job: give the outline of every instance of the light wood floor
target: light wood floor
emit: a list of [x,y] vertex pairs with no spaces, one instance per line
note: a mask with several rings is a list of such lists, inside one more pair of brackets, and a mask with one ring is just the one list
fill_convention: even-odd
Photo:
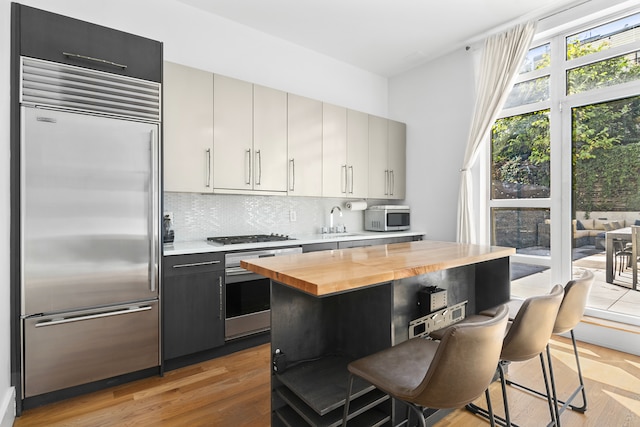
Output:
[[[199,364],[168,372],[163,378],[154,377],[26,411],[15,422],[14,427],[41,426],[77,426],[82,427],[115,426],[269,426],[270,422],[270,350],[268,344]],[[584,414],[567,411],[562,416],[562,427],[593,426],[640,427],[640,357],[579,343],[588,397],[589,410]],[[510,405],[513,421],[524,427],[547,425],[548,409],[544,400],[510,388],[509,393]],[[578,383],[573,371],[575,365],[569,340],[554,338],[552,345],[556,378],[561,396]],[[538,358],[531,361],[511,364],[508,375],[513,380],[541,386]],[[438,423],[438,427],[452,426],[485,427],[490,424],[464,410],[457,410]],[[493,403],[497,413],[503,413],[499,385],[493,383],[491,390]],[[484,399],[479,399],[478,404],[484,404]]]

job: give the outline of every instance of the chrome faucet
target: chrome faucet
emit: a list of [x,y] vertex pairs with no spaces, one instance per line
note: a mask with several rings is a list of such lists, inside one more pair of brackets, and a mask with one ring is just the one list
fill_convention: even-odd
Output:
[[342,217],[342,211],[340,207],[339,206],[335,206],[331,209],[330,213],[330,217],[329,232],[331,233],[335,232],[333,217],[334,210],[337,209],[339,212],[339,216]]

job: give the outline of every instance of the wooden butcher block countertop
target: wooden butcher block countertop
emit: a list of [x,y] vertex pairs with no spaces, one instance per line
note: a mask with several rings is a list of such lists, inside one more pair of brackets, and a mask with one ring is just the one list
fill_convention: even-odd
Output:
[[514,248],[432,241],[417,241],[413,242],[336,250],[332,250],[241,261],[241,267],[262,275],[315,296],[323,296],[356,289],[376,284],[456,267],[473,264],[509,256],[516,253]]

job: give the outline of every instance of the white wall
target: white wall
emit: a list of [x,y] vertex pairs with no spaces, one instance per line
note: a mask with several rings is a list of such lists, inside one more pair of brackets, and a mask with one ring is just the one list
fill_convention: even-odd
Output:
[[9,1],[2,0],[0,18],[0,71],[0,141],[0,427],[8,427],[12,425],[14,413],[13,389],[11,385],[10,372],[10,300],[9,273],[10,269],[9,260],[10,253],[9,244],[10,217],[9,164],[10,155],[9,144],[9,125],[10,69],[9,65],[10,49],[10,24]]
[[[271,37],[232,22],[187,6],[175,0],[113,0],[100,2],[81,0],[24,0],[23,4],[122,30],[164,42],[164,55],[167,60],[203,69],[373,114],[387,117],[387,79],[324,56],[276,38]],[[0,427],[10,426],[13,419],[13,390],[10,384],[9,283],[9,155],[9,104],[10,0],[0,0],[0,106],[0,220],[0,331]]]
[[472,52],[461,49],[390,80],[389,87],[389,116],[407,123],[407,203],[412,209],[412,229],[425,231],[427,238],[433,240],[456,241],[457,203],[460,175],[474,102],[474,77]]
[[370,113],[387,116],[387,79],[279,39],[251,29],[215,15],[185,5],[175,0],[113,0],[102,2],[79,0],[25,0],[20,3],[154,39],[164,42],[164,56],[166,60],[198,68]]

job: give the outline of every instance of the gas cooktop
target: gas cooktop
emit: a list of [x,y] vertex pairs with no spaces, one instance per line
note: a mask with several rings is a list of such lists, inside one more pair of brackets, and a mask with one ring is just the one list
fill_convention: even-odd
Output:
[[269,242],[280,241],[295,240],[287,235],[275,234],[260,234],[256,235],[230,236],[212,237],[208,237],[207,240],[208,242],[222,245],[241,244],[252,243]]

